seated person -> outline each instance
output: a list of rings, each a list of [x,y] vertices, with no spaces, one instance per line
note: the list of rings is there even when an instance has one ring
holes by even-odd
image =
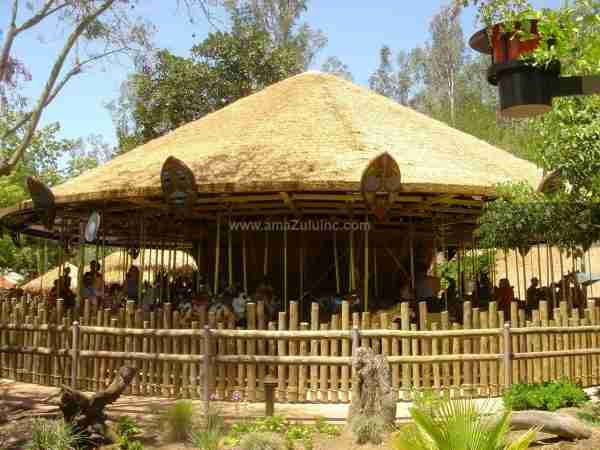
[[[235,314],[237,326],[244,327],[246,326],[246,304],[251,301],[245,292],[240,292],[238,296],[234,298],[232,305],[234,314]]]
[[[85,300],[85,299],[89,299],[94,305],[97,301],[96,294],[94,286],[94,280],[93,276],[91,272],[87,272],[83,277],[82,282],[82,286],[80,290],[81,298]]]
[[[138,291],[140,274],[139,269],[135,266],[131,266],[127,273],[124,288],[124,292],[128,299],[138,301]]]

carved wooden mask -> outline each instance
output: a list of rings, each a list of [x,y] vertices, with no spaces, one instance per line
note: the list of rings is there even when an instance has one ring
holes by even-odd
[[[40,181],[33,177],[27,177],[27,184],[34,206],[34,208],[41,211],[43,215],[43,224],[48,230],[52,230],[56,217],[55,198],[51,190]]]
[[[361,180],[361,192],[368,209],[381,221],[385,218],[389,209],[393,203],[396,195],[401,187],[401,176],[399,167],[397,163],[389,153],[385,152],[372,160],[364,171]],[[379,193],[386,194],[382,197],[377,195]]]
[[[174,157],[170,156],[163,164],[161,172],[161,185],[165,202],[171,207],[180,210],[193,208],[197,194],[197,186],[194,174],[190,168],[182,161]]]

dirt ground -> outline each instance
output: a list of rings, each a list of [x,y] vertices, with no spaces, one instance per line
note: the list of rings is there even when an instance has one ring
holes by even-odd
[[[0,450],[24,450],[31,435],[31,427],[34,417],[60,417],[60,413],[50,397],[57,393],[57,389],[4,380],[0,380]],[[160,424],[160,412],[172,404],[176,399],[168,399],[124,396],[108,409],[109,418],[116,418],[122,415],[128,415],[144,430],[137,439],[141,441],[147,450],[188,450],[192,447],[181,444],[167,444],[161,441]],[[323,417],[335,423],[343,423],[347,405],[310,405],[296,404],[294,405],[276,405],[276,413],[293,420],[307,420]],[[551,436],[539,434],[539,439],[532,448],[544,450],[600,450],[600,427],[596,427],[590,439],[574,442],[559,441]],[[363,445],[358,447],[348,433],[344,433],[336,438],[317,436],[314,440],[314,450],[376,450],[389,447],[386,442],[380,446]],[[247,418],[262,416],[264,405],[255,404],[240,410],[239,405],[224,404],[215,406],[220,408],[224,416],[234,420],[242,416]],[[399,404],[398,417],[407,419],[409,404]],[[13,408],[8,421],[2,421],[1,407]],[[571,414],[576,414],[573,410],[562,411]],[[199,409],[201,403],[197,401]]]

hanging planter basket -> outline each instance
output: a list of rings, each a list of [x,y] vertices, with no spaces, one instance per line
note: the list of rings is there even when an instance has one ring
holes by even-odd
[[[501,110],[503,115],[513,118],[520,118],[536,116],[550,111],[552,106],[552,100],[558,84],[560,72],[560,64],[557,60],[543,67],[535,67],[527,63],[525,57],[539,47],[540,39],[537,20],[531,20],[526,23],[515,23],[511,28],[502,23],[494,25],[488,29],[480,30],[472,36],[469,42],[470,46],[477,51],[491,56],[491,65],[488,70],[487,77],[491,84],[498,86]],[[529,31],[525,35],[521,33],[523,29]]]

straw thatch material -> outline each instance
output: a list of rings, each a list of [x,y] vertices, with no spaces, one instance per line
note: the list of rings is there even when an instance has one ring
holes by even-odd
[[[539,278],[540,268],[541,267],[541,273],[540,286],[548,286],[552,281],[557,282],[561,280],[560,255],[558,248],[552,248],[552,265],[551,267],[546,246],[540,244],[540,254],[541,266],[538,261],[538,252],[537,247],[533,246],[525,257],[525,270],[527,283],[525,290],[530,286],[531,277]],[[504,256],[504,251],[498,250],[496,257],[496,280],[503,278],[508,278],[510,283],[514,288],[515,295],[517,295],[517,287],[520,286],[521,297],[524,297],[522,258],[517,250],[518,264],[513,250],[507,252],[508,277],[506,274]],[[600,247],[594,245],[583,258],[583,267],[579,258],[575,258],[575,270],[595,274],[600,273]],[[563,250],[563,275],[571,274],[573,266],[572,258]],[[587,288],[588,297],[600,297],[600,283],[596,283]],[[550,266],[550,276],[548,278],[548,271]]]
[[[124,275],[132,264],[130,256],[125,262],[122,252],[114,252],[106,257],[104,261],[104,279],[106,284],[118,283],[122,283],[124,279]],[[154,281],[156,271],[161,268],[161,250],[153,249],[144,249],[143,279],[149,281]],[[196,263],[190,255],[183,251],[179,250],[173,252],[172,260],[174,260],[174,265],[176,273],[189,273],[197,269]],[[142,256],[140,251],[140,255],[133,261],[133,265],[139,268],[142,266],[141,262]],[[164,263],[166,267],[168,263],[168,251],[164,252]],[[158,265],[156,265],[156,259],[158,255]]]
[[[525,181],[537,188],[541,175],[535,165],[368,90],[334,76],[315,72],[306,72],[278,83],[137,148],[53,189],[58,203],[105,199],[113,199],[160,194],[160,173],[162,164],[171,155],[188,164],[195,174],[200,192],[324,191],[359,191],[362,173],[369,161],[384,151],[388,152],[398,161],[402,175],[402,189],[406,192],[435,192],[474,195],[493,195],[495,183],[511,181]]]
[[[26,292],[38,294],[44,292],[44,293],[49,292],[52,288],[54,281],[58,279],[59,273],[59,267],[55,267],[44,274],[30,281],[22,286],[21,288]],[[71,290],[76,291],[78,286],[78,281],[77,277],[78,271],[78,267],[69,263],[65,263],[64,267],[70,267],[71,285]]]

